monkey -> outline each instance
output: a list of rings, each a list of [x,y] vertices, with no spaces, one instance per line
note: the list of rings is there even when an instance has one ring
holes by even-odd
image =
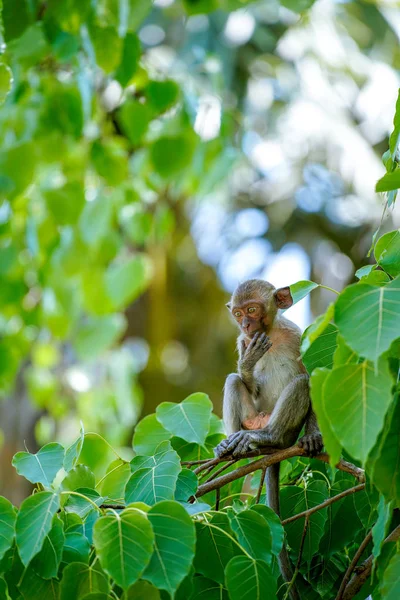
[[[289,287],[276,288],[268,281],[252,279],[238,285],[227,305],[240,330],[237,342],[239,356],[237,373],[230,374],[226,379],[223,398],[223,419],[228,437],[219,444],[215,450],[216,455],[220,457],[228,454],[235,458],[245,456],[248,451],[264,447],[287,448],[295,443],[303,426],[306,431],[297,443],[311,455],[319,453],[323,446],[322,437],[311,405],[307,372],[301,360],[300,351],[301,331],[295,324],[282,315],[282,310],[292,306],[293,300]],[[279,515],[279,477],[280,463],[267,468],[267,497],[269,506]],[[284,547],[279,558],[282,576],[287,581],[291,580],[292,572],[286,549]],[[299,598],[293,585],[291,596],[294,600]]]

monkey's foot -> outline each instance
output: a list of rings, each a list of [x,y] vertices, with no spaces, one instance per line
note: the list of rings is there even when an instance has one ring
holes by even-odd
[[[217,451],[222,444],[223,448],[222,454],[218,454],[218,456],[222,456],[224,454],[232,454],[233,457],[237,458],[243,456],[248,452],[255,449],[260,445],[261,439],[259,431],[246,431],[242,430],[231,435],[218,446]]]
[[[298,442],[298,445],[302,448],[311,456],[318,454],[322,451],[323,445],[322,435],[318,432],[314,432],[316,433],[307,434],[301,437]]]

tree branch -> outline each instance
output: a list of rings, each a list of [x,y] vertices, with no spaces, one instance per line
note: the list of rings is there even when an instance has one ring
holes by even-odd
[[[249,463],[231,472],[200,485],[195,497],[200,497],[205,494],[226,485],[259,469],[265,469],[272,465],[287,459],[299,456],[308,456],[305,450],[296,445],[283,450],[269,449],[263,449],[264,457]],[[365,481],[364,471],[348,462],[341,459],[336,466],[338,469],[350,473],[361,482]],[[222,462],[231,461],[233,458],[230,454],[221,458],[210,459],[209,464],[204,463],[194,471],[199,472],[206,469],[210,466],[214,466]],[[329,462],[329,455],[325,453],[320,453],[315,458],[324,462]],[[244,458],[252,458],[260,455],[261,453],[257,451],[248,453]]]
[[[309,516],[314,513],[324,508],[348,495],[353,494],[366,488],[364,483],[357,486],[348,489],[328,499],[322,503],[312,508],[297,514],[282,521],[282,525],[285,525],[300,518]]]
[[[370,555],[362,564],[357,570],[357,573],[352,577],[350,581],[347,585],[342,596],[342,600],[350,600],[355,597],[369,577],[371,573],[373,562],[373,555]],[[392,542],[397,541],[400,537],[400,524],[391,532],[389,536],[385,539],[383,543]]]
[[[342,581],[337,595],[335,600],[342,600],[343,595],[346,587],[355,568],[358,562],[364,551],[370,542],[372,538],[372,530],[370,530],[357,550],[344,576]]]

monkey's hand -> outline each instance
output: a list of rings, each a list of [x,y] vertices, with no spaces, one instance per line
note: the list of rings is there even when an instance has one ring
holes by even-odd
[[[318,431],[306,434],[299,439],[298,444],[303,449],[311,456],[313,456],[320,453],[323,447],[323,442],[321,433]]]
[[[251,340],[242,357],[239,365],[243,368],[253,368],[255,365],[270,348],[271,348],[272,344],[269,337],[265,333],[261,333],[261,334],[257,332]]]
[[[215,450],[216,455],[220,457],[226,454],[232,454],[233,457],[237,458],[246,455],[246,453],[257,448],[262,441],[261,438],[262,436],[260,431],[246,431],[242,430],[232,434],[220,443]]]

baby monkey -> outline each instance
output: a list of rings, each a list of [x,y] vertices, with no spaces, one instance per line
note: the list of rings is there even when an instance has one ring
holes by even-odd
[[[238,372],[227,377],[224,389],[223,416],[228,438],[220,443],[216,449],[217,456],[231,454],[235,457],[244,456],[248,451],[262,447],[287,448],[295,442],[304,424],[305,433],[298,443],[311,455],[321,451],[323,443],[314,412],[311,406],[307,373],[300,357],[301,332],[295,324],[281,315],[279,309],[288,309],[293,303],[289,286],[278,289],[266,281],[254,279],[239,284],[227,306],[239,326],[238,349],[239,353]]]

